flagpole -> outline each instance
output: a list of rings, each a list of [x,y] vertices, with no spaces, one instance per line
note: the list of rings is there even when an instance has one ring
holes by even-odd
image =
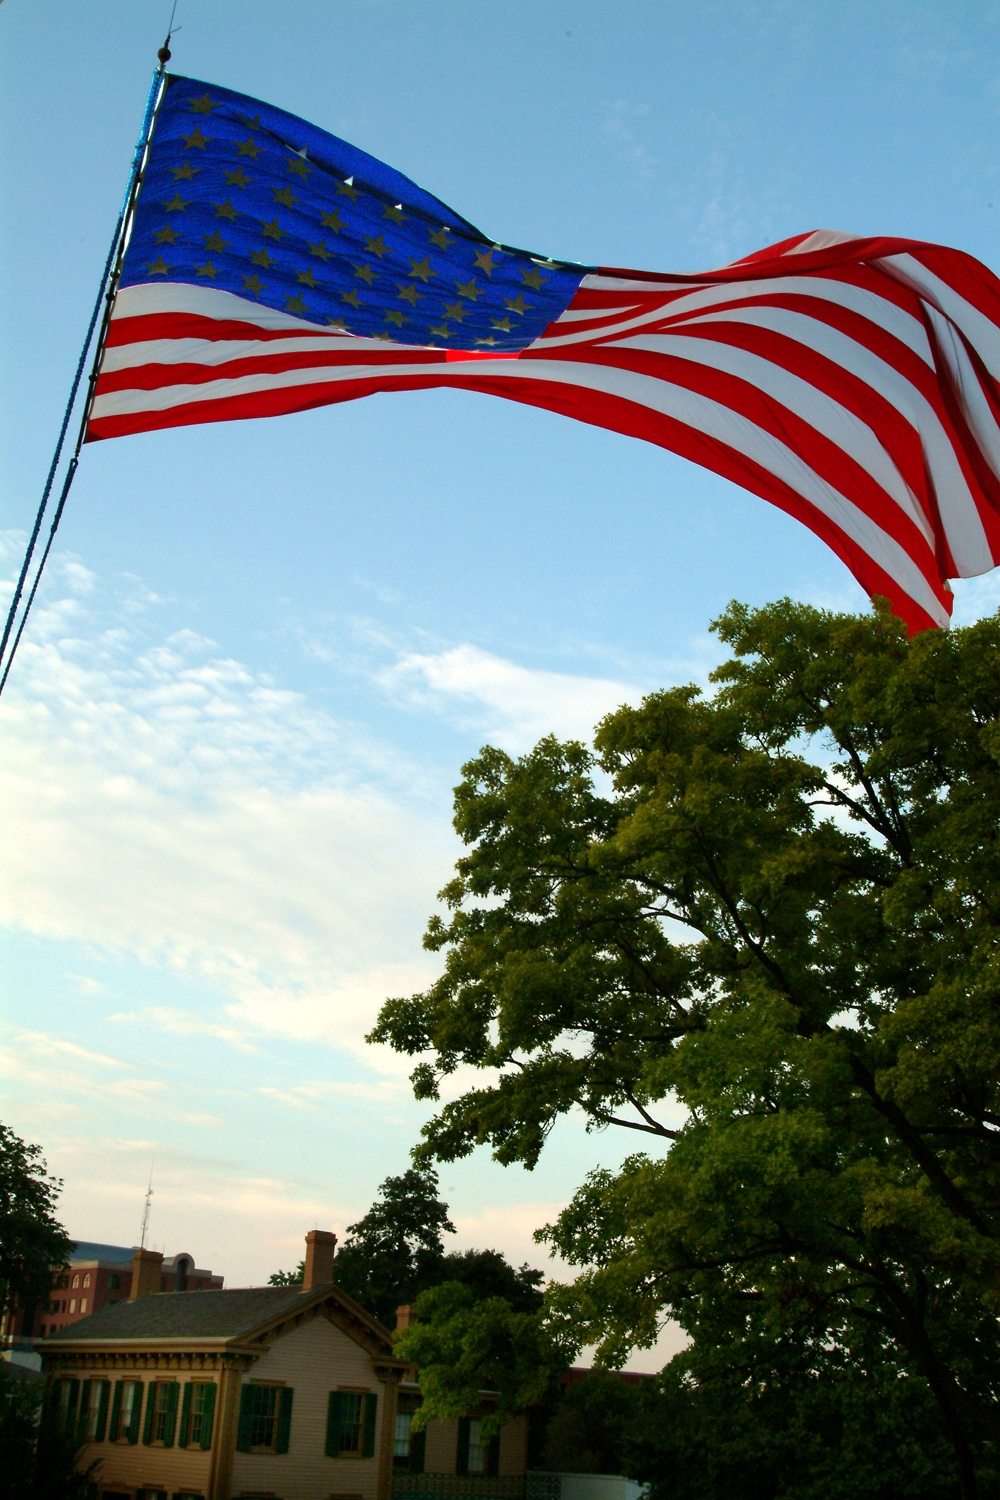
[[[0,693],[6,684],[75,475],[93,400],[99,365],[142,170],[162,92],[163,76],[171,54],[169,49],[170,31],[157,54],[158,66],[153,75],[147,97],[140,134],[132,159],[128,181],[74,377],[42,495],[0,641],[0,660],[3,664]],[[76,403],[88,355],[104,303],[96,352],[89,378],[87,397],[74,451],[64,480],[46,543],[15,635],[7,651],[30,566],[50,497],[74,407]]]

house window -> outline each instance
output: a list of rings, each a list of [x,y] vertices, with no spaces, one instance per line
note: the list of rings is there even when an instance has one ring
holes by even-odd
[[[85,1314],[87,1310],[88,1299],[85,1297],[81,1299],[80,1306],[80,1310],[81,1314]]]
[[[109,1290],[115,1290],[120,1289],[121,1283],[121,1276],[117,1273],[108,1273],[107,1283]]]
[[[73,1297],[70,1301],[69,1310],[70,1314],[75,1314],[76,1310],[77,1299]]]
[[[58,1426],[63,1430],[67,1429],[72,1418],[73,1381],[65,1380],[59,1383],[58,1411]]]
[[[411,1452],[411,1435],[412,1413],[397,1413],[395,1425],[393,1457],[395,1465],[401,1467],[408,1466]]]
[[[341,1394],[341,1421],[339,1449],[342,1454],[360,1454],[362,1450],[364,1419],[364,1410],[365,1394],[345,1392]]]
[[[142,1387],[139,1381],[126,1380],[121,1383],[121,1396],[115,1429],[111,1436],[111,1441],[129,1442],[129,1433],[133,1426],[137,1424]]]
[[[156,1382],[153,1388],[152,1397],[153,1404],[150,1435],[150,1440],[154,1443],[162,1443],[165,1437],[170,1413],[170,1398],[173,1387],[171,1383],[165,1382]]]
[[[487,1471],[488,1443],[483,1440],[482,1433],[482,1422],[477,1419],[471,1419],[469,1425],[468,1474],[485,1475]]]
[[[100,1416],[101,1402],[105,1382],[93,1380],[89,1387],[86,1411],[82,1414],[85,1422],[85,1434],[87,1439],[92,1441],[96,1439]]]
[[[213,1388],[209,1382],[191,1382],[188,1444],[193,1447],[201,1447],[210,1437],[210,1427],[213,1397]]]
[[[91,1284],[91,1277],[90,1273],[86,1273],[83,1278],[83,1287],[88,1288]]]
[[[75,1274],[72,1281],[72,1286],[74,1289],[79,1288],[80,1284],[80,1278],[79,1274]]]
[[[251,1424],[250,1445],[253,1450],[274,1452],[276,1448],[279,1395],[280,1386],[254,1385],[251,1412]]]

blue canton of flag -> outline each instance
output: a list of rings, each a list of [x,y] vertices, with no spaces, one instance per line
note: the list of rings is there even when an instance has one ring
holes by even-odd
[[[252,98],[194,80],[168,75],[156,122],[120,280],[123,287],[166,281],[214,287],[326,327],[399,344],[515,353],[533,342],[567,308],[588,268],[558,263],[493,243],[437,199],[380,161],[294,116]]]

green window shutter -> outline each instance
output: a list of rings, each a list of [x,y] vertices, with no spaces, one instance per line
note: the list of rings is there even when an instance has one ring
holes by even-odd
[[[146,1404],[145,1422],[143,1428],[143,1443],[147,1445],[151,1444],[156,1391],[156,1383],[151,1381],[148,1385],[148,1394]],[[130,1437],[130,1442],[135,1440]]]
[[[116,1440],[119,1436],[118,1428],[120,1419],[123,1381],[118,1379],[114,1384],[114,1392],[111,1410],[110,1432],[109,1436],[112,1441]]]
[[[487,1452],[487,1477],[497,1477],[499,1472],[499,1460],[500,1442],[499,1433],[489,1440]]]
[[[368,1393],[365,1398],[365,1407],[363,1435],[362,1457],[373,1457],[375,1452],[375,1429],[378,1398],[376,1393]]]
[[[189,1380],[184,1386],[181,1407],[180,1426],[178,1438],[178,1447],[185,1448],[188,1444],[190,1425],[190,1412],[192,1393],[192,1384]]]
[[[250,1452],[251,1448],[252,1424],[254,1389],[249,1385],[244,1385],[241,1390],[241,1396],[236,1445],[238,1451],[245,1452]]]
[[[458,1423],[458,1435],[457,1450],[456,1473],[462,1475],[468,1475],[470,1436],[470,1419],[466,1417],[461,1417]]]
[[[289,1451],[290,1430],[291,1426],[293,1398],[294,1393],[292,1388],[286,1386],[280,1389],[276,1442],[276,1452],[283,1455]]]
[[[133,1408],[132,1417],[127,1435],[129,1443],[134,1445],[138,1442],[140,1423],[140,1418],[144,1387],[142,1382],[136,1380],[134,1383],[137,1389],[135,1402]],[[154,1385],[149,1383],[149,1404],[152,1405]]]
[[[202,1450],[210,1449],[212,1441],[213,1419],[216,1391],[214,1382],[205,1384],[203,1389],[202,1430],[200,1445]]]
[[[335,1458],[339,1456],[341,1435],[343,1398],[341,1393],[337,1391],[330,1391],[328,1401],[328,1409],[325,1450],[326,1455]]]
[[[95,1435],[95,1441],[103,1441],[106,1433],[111,1385],[109,1380],[100,1381],[101,1391]]]
[[[177,1413],[179,1389],[177,1382],[172,1382],[168,1388],[166,1416],[163,1441],[164,1447],[171,1447],[174,1443],[177,1419]]]
[[[81,1383],[77,1429],[77,1441],[81,1443],[86,1441],[86,1429],[89,1412],[89,1404],[91,1381],[86,1380]]]
[[[426,1429],[412,1434],[411,1439],[409,1468],[412,1473],[424,1473],[426,1441]]]

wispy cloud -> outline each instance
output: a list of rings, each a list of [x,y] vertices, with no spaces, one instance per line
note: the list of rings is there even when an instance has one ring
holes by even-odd
[[[454,719],[461,726],[489,734],[509,748],[524,749],[547,733],[590,740],[595,725],[603,716],[626,701],[637,702],[643,690],[616,680],[527,668],[468,644],[431,652],[401,651],[394,664],[374,674],[377,681],[394,700],[415,709],[428,710]]]
[[[26,1032],[17,1035],[14,1040],[17,1045],[43,1055],[59,1053],[81,1061],[93,1063],[104,1067],[119,1068],[132,1068],[134,1064],[121,1059],[87,1049],[67,1040],[43,1033]]]
[[[603,135],[618,157],[626,163],[634,176],[644,183],[651,179],[658,164],[656,156],[651,153],[643,142],[638,123],[648,117],[650,112],[648,104],[619,99],[609,105],[603,123]]]
[[[257,1050],[248,1039],[245,1030],[212,1022],[194,1012],[163,1006],[115,1013],[108,1016],[107,1021],[142,1029],[154,1029],[179,1037],[200,1036],[218,1038],[243,1053],[253,1053]]]
[[[236,1007],[228,1021],[154,1013],[150,1021],[248,1046],[247,1030],[321,1039],[358,1051],[384,996],[421,987],[431,970],[419,947],[423,924],[453,857],[444,808],[428,804],[404,755],[310,706],[303,695],[283,689],[188,629],[158,640],[126,622],[85,568],[63,561],[55,568],[49,600],[39,611],[3,704],[4,732],[0,746],[0,808],[8,849],[0,874],[0,923],[38,936],[80,942],[198,975]]]

